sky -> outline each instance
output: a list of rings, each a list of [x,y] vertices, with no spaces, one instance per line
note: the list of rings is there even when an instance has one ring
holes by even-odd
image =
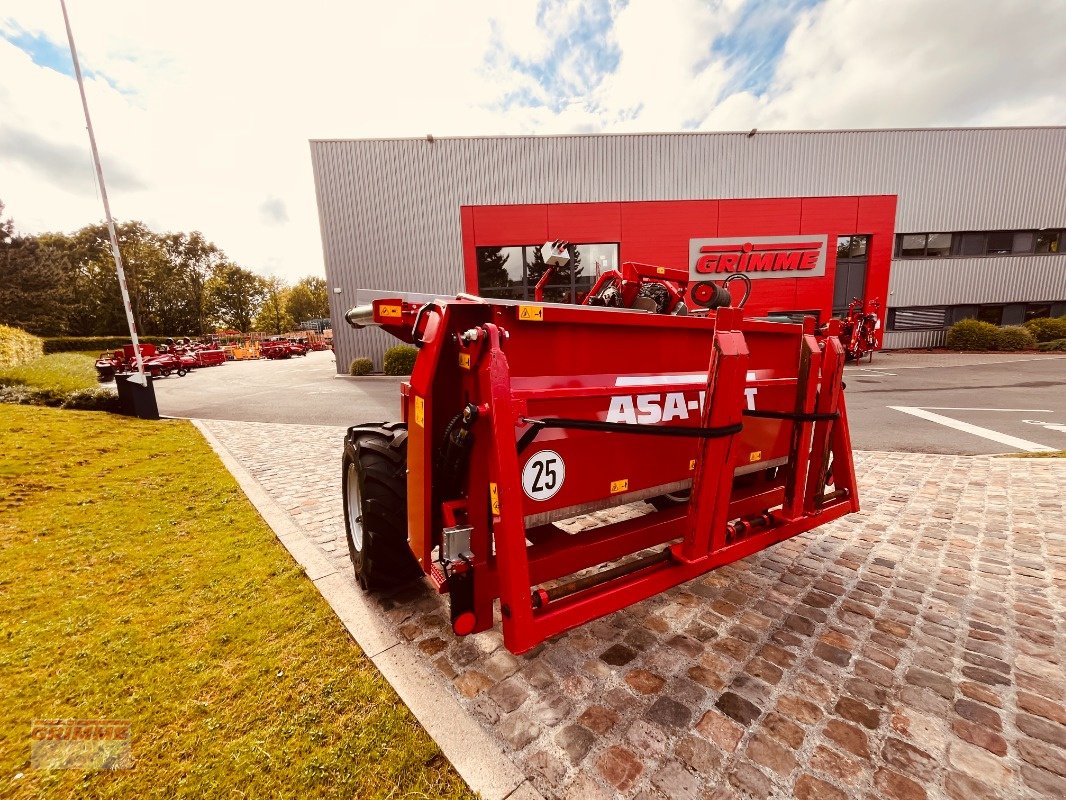
[[[477,0],[376,2],[303,0],[298,3],[189,0],[68,0],[113,212],[120,219],[140,219],[158,231],[199,230],[247,269],[291,280],[324,272],[308,139],[721,130],[1066,125],[1066,0]],[[0,8],[0,199],[19,232],[70,231],[103,217],[58,0],[5,0]]]

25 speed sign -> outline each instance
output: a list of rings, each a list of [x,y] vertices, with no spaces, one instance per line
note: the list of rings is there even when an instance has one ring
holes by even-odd
[[[565,465],[560,455],[553,450],[543,450],[533,455],[525,464],[522,474],[522,484],[525,494],[533,500],[542,501],[550,499],[560,490],[565,478]]]

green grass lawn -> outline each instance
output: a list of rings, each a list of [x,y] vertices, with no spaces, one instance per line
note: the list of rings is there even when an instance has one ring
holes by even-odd
[[[468,797],[469,791],[433,743],[353,641],[194,428],[184,421],[148,422],[95,413],[0,405],[0,697],[0,796],[66,798]],[[29,764],[31,719],[110,718],[132,720],[132,769],[110,772],[33,770]]]
[[[65,352],[48,355],[20,366],[0,370],[0,385],[22,385],[65,392],[94,388],[98,385],[95,361],[99,354],[76,352]]]

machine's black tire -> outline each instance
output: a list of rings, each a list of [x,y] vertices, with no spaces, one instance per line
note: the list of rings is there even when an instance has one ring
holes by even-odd
[[[162,377],[167,377],[171,374],[171,370],[169,369],[161,369],[160,373]]]
[[[177,374],[179,377],[183,377],[188,373],[188,369],[182,367],[177,370]]]
[[[346,436],[342,461],[342,485],[346,535],[350,556],[357,581],[366,590],[385,590],[399,585],[423,574],[407,543],[407,429],[403,423],[370,423],[351,428]]]
[[[650,498],[646,501],[660,511],[664,510],[688,503],[691,495],[691,490],[685,490],[678,492]]]

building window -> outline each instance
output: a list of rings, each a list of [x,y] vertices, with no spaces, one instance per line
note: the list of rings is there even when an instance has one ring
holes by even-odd
[[[941,258],[955,256],[1016,255],[1061,253],[1066,252],[1066,231],[1056,229],[1043,231],[1024,230],[982,231],[955,233],[910,233],[897,235],[895,254],[896,258]]]
[[[987,239],[987,235],[983,232],[979,233],[965,233],[961,235],[958,254],[965,255],[982,255],[986,253]]]
[[[1051,312],[1052,308],[1050,303],[1040,303],[1036,304],[1028,304],[1025,309],[1025,321],[1038,318],[1047,318],[1051,317]]]
[[[837,259],[847,259],[866,258],[869,240],[869,236],[855,235],[841,236],[837,238]]]
[[[1035,240],[1035,253],[1059,253],[1064,251],[1063,245],[1066,244],[1066,232],[1058,231],[1041,231],[1036,233]]]
[[[495,247],[478,247],[476,251],[479,287],[479,293],[485,297],[522,300],[534,298],[536,285],[547,269],[541,250],[542,245],[518,245]],[[580,303],[600,273],[618,268],[618,243],[584,243],[569,245],[570,262],[564,267],[554,267],[544,289],[544,302]]]
[[[948,308],[943,306],[934,307],[918,307],[890,309],[888,317],[888,330],[899,331],[937,330],[947,328],[947,318]]]
[[[976,318],[981,321],[987,322],[998,326],[1002,324],[1004,308],[1002,305],[980,305],[978,308]]]
[[[932,233],[927,236],[926,256],[935,257],[947,256],[951,253],[953,238],[951,233]]]
[[[1029,254],[1034,252],[1034,233],[1031,231],[1019,231],[1014,233],[1012,252],[1014,254]]]
[[[897,256],[906,258],[939,257],[950,255],[952,250],[953,237],[952,233],[931,233],[927,234],[903,234],[897,237]]]
[[[899,243],[898,252],[901,257],[925,257],[926,234],[906,234],[899,237]]]

